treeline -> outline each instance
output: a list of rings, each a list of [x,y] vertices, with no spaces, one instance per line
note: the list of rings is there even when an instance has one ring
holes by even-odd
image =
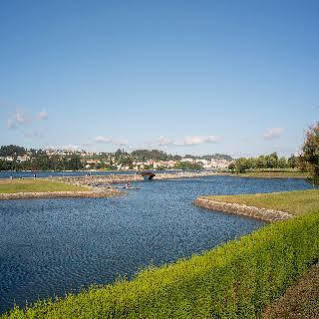
[[[162,161],[166,161],[173,160],[177,161],[182,159],[182,157],[178,155],[174,155],[168,154],[166,152],[159,150],[154,149],[152,150],[140,149],[142,150],[136,150],[131,152],[130,155],[134,161],[145,161],[149,160]]]
[[[203,165],[200,163],[183,162],[178,162],[175,167],[176,169],[189,170],[201,170],[203,169]]]
[[[60,155],[58,154],[49,156],[44,150],[38,150],[32,149],[28,150],[22,147],[13,145],[7,146],[1,146],[0,151],[0,170],[13,170],[11,171],[28,170],[34,171],[39,170],[53,170],[57,171],[62,170],[76,170],[83,169],[84,166],[79,155],[74,153],[67,155]],[[22,161],[20,158],[21,156],[26,156]],[[10,160],[7,158],[10,157]]]
[[[258,157],[244,158],[244,157],[237,159],[229,165],[229,169],[234,172],[239,173],[243,173],[247,170],[251,170],[258,169],[260,170],[265,169],[294,169],[298,167],[298,157],[293,155],[287,159],[288,158],[282,157],[278,157],[277,152],[266,155],[262,155]]]
[[[30,171],[43,170],[52,170],[56,171],[71,170],[76,170],[83,169],[84,166],[81,160],[80,156],[75,154],[70,156],[54,156],[50,157],[45,154],[43,155],[35,156],[31,156],[28,160],[21,162],[14,160],[12,161],[0,160],[0,170],[10,171],[32,170]]]
[[[18,156],[22,156],[26,154],[27,154],[27,149],[24,148],[24,147],[13,145],[6,145],[0,147],[0,157],[6,157],[8,156],[13,157]]]
[[[187,158],[211,160],[214,159],[231,161],[233,157],[223,154],[216,154],[199,156],[189,155],[182,156],[169,154],[163,151],[155,149],[151,150],[143,149],[135,150],[130,153],[123,149],[119,149],[114,152],[102,152],[89,154],[84,151],[76,151],[76,152],[61,150],[55,150],[29,149],[15,145],[6,145],[0,147],[0,170],[14,170],[12,171],[23,170],[77,170],[87,168],[104,169],[115,170],[121,167],[132,169],[139,163],[143,163],[144,169],[152,169],[154,164],[146,162],[151,161],[161,162],[172,161],[178,162],[175,168],[180,169],[188,169],[195,170],[202,169],[203,165],[200,163],[180,162],[183,158]],[[157,169],[165,169],[165,162],[162,167],[157,166]]]

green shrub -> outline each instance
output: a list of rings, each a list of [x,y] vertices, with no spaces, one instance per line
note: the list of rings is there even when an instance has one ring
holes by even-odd
[[[187,260],[181,260],[171,265],[166,265],[159,268],[151,268],[139,273],[133,281],[124,280],[101,288],[94,287],[77,295],[69,295],[54,302],[48,301],[43,301],[23,310],[16,308],[1,318],[161,318],[205,318],[232,319],[259,318],[263,307],[282,294],[292,282],[314,263],[318,261],[319,255],[319,213],[313,213],[285,221],[269,225],[251,234],[207,252],[200,256],[194,256]]]

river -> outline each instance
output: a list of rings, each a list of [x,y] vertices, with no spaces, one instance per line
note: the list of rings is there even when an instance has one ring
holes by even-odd
[[[253,231],[264,225],[262,221],[227,214],[207,211],[193,206],[192,201],[198,196],[208,194],[233,194],[284,191],[311,188],[303,179],[250,179],[221,176],[210,177],[179,180],[168,180],[134,183],[140,190],[129,190],[127,196],[116,198],[82,199],[51,199],[0,201],[0,313],[10,309],[14,303],[23,307],[26,300],[30,303],[40,298],[63,296],[68,292],[77,292],[93,284],[105,284],[113,281],[120,276],[132,277],[135,273],[149,265],[158,265],[200,253],[215,246]]]

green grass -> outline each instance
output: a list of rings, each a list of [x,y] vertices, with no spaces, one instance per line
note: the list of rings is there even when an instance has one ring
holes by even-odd
[[[0,180],[0,194],[3,193],[9,194],[7,193],[31,192],[44,192],[77,191],[88,191],[89,189],[85,187],[77,186],[64,183],[55,181],[51,181],[46,179],[26,179],[22,180]]]
[[[239,174],[233,174],[232,176],[244,177],[257,178],[300,178],[305,179],[308,177],[307,173],[302,172],[294,170],[256,170],[252,171],[246,171],[245,173]]]
[[[282,319],[286,318],[305,319],[303,318],[315,319],[319,311],[319,265],[317,265],[299,279],[297,283],[290,287],[282,297],[267,307],[262,316],[263,319]],[[220,201],[243,204],[257,207],[274,209],[289,212],[294,215],[298,215],[305,214],[310,212],[319,211],[319,190],[309,190],[305,191],[299,191],[278,193],[246,195],[222,196],[209,196],[209,198]]]
[[[298,191],[264,194],[257,194],[249,195],[251,194],[239,195],[213,196],[208,196],[206,197],[217,201],[242,204],[263,208],[273,209],[288,212],[294,215],[298,215],[306,213],[315,211],[319,211],[319,190],[317,189],[315,190]]]

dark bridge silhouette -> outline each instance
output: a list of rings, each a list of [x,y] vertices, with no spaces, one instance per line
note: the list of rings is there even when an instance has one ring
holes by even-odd
[[[139,172],[139,173],[144,179],[145,180],[152,180],[155,176],[155,174],[153,172],[149,171],[142,171],[144,172]]]

